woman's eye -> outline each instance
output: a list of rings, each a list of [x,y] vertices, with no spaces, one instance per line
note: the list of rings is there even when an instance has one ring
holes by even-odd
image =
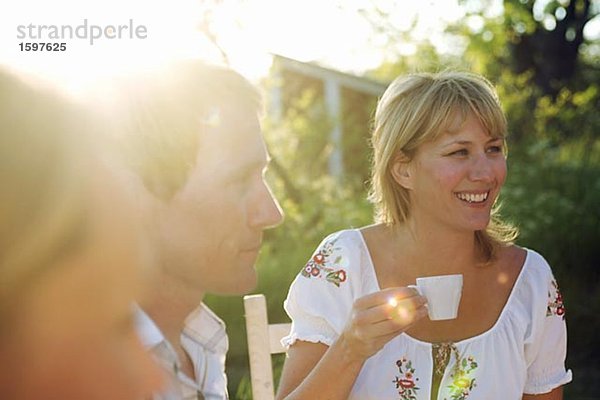
[[[501,153],[502,151],[502,146],[492,146],[488,148],[488,152],[493,153]]]
[[[461,150],[457,150],[449,154],[451,156],[467,156],[468,154],[468,153],[467,149],[459,149]]]

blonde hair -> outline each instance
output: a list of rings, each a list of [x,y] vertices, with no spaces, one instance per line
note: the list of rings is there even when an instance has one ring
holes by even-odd
[[[505,139],[507,123],[497,95],[491,83],[483,77],[472,73],[462,72],[443,72],[439,73],[420,73],[399,77],[391,83],[379,101],[375,115],[371,142],[373,147],[371,186],[369,200],[374,204],[376,221],[389,225],[405,223],[410,213],[410,201],[409,192],[395,181],[390,170],[396,157],[401,156],[408,160],[413,157],[418,147],[424,142],[434,140],[441,134],[452,129],[458,116],[464,120],[470,115],[475,116],[490,136]],[[501,221],[498,215],[498,207],[493,208],[491,221],[486,230],[476,232],[476,240],[488,261],[493,259],[496,247],[512,242],[517,237],[517,230],[510,225]]]
[[[243,107],[260,112],[262,106],[260,92],[238,73],[228,68],[208,64],[195,60],[187,60],[174,63],[158,71],[151,71],[150,75],[139,77],[135,81],[124,83],[125,91],[124,121],[118,129],[122,134],[120,146],[124,152],[124,160],[152,194],[163,200],[169,200],[187,181],[189,174],[196,164],[198,152],[206,126],[216,123],[220,116],[219,109],[226,107]]]
[[[0,246],[0,326],[11,327],[7,320],[19,303],[19,299],[27,293],[27,286],[51,270],[56,261],[76,250],[85,238],[86,214],[84,195],[86,183],[86,153],[81,151],[82,128],[87,126],[85,114],[56,94],[46,90],[37,90],[22,82],[16,76],[0,70]]]

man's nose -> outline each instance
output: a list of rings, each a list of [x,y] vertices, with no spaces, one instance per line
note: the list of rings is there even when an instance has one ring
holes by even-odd
[[[280,224],[283,220],[284,214],[279,203],[273,194],[269,186],[265,182],[257,200],[257,204],[254,205],[253,210],[254,210],[250,221],[250,225],[255,228],[266,229],[272,228]]]

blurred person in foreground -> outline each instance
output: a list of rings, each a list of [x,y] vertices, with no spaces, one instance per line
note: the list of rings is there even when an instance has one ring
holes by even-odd
[[[147,347],[172,375],[170,390],[155,395],[155,399],[228,399],[225,360],[228,344],[224,323],[202,302],[205,294],[228,295],[245,294],[255,288],[257,281],[255,266],[263,238],[263,231],[280,223],[282,219],[282,212],[265,181],[264,175],[269,161],[259,122],[260,100],[259,93],[245,78],[231,70],[190,60],[172,64],[161,71],[138,77],[137,83],[126,85],[129,104],[125,109],[129,112],[122,144],[126,160],[134,173],[141,206],[148,216],[146,223],[158,264],[155,284],[149,291],[151,296],[140,305],[139,328]]]
[[[47,399],[74,400],[141,399],[160,387],[163,378],[159,368],[144,350],[135,330],[132,304],[139,289],[137,238],[128,198],[110,170],[99,159],[84,136],[93,125],[83,112],[53,92],[27,85],[11,73],[0,69],[0,398],[4,400]]]
[[[565,308],[550,267],[539,253],[513,245],[517,230],[499,219],[495,204],[506,177],[506,121],[493,86],[481,76],[456,71],[435,74],[417,74],[400,77],[389,86],[377,105],[372,140],[374,151],[370,198],[376,209],[376,223],[362,228],[343,230],[326,237],[291,286],[285,307],[293,322],[291,332],[283,341],[289,347],[277,398],[294,399],[399,399],[408,400],[453,399],[562,399],[562,386],[571,380],[571,372],[565,369],[566,343]],[[418,277],[463,274],[462,297],[456,319],[432,320],[427,317],[426,300],[411,287]]]

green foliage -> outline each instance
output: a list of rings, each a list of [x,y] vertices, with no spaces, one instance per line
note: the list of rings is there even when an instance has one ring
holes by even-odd
[[[409,73],[422,72],[436,72],[446,69],[465,69],[467,65],[463,59],[451,54],[441,54],[437,53],[434,46],[427,40],[415,44],[415,52],[411,55],[404,55],[398,58],[386,60],[378,67],[366,73],[367,76],[382,81],[391,81],[398,76]]]
[[[461,0],[461,4],[467,8],[466,17],[448,28],[448,32],[455,34],[467,41],[464,57],[474,69],[494,80],[505,68],[516,74],[532,73],[532,83],[545,93],[554,96],[563,86],[571,84],[586,59],[579,57],[582,47],[587,49],[598,48],[585,41],[583,33],[586,24],[600,13],[594,0],[549,1],[535,0],[502,0],[503,11],[501,15],[491,16],[487,15],[493,0],[472,1],[468,0]],[[480,19],[481,23],[473,24],[474,19]]]
[[[519,226],[521,233],[518,244],[539,251],[552,266],[565,298],[569,331],[568,366],[574,370],[577,380],[565,388],[566,396],[596,396],[600,393],[595,374],[586,367],[600,358],[597,334],[600,328],[600,248],[597,244],[600,239],[600,143],[598,139],[598,91],[596,83],[583,90],[565,90],[555,99],[539,95],[528,74],[516,75],[504,70],[498,78],[498,89],[508,116],[512,138],[509,156],[509,178],[502,195],[504,216]],[[265,134],[273,157],[287,177],[272,171],[268,178],[286,213],[286,220],[280,227],[266,232],[264,245],[258,265],[259,285],[255,292],[266,294],[271,322],[286,322],[287,318],[282,306],[289,286],[324,236],[336,230],[368,224],[372,218],[371,208],[367,201],[364,185],[356,185],[352,178],[340,183],[326,174],[326,133],[331,124],[318,109],[318,100],[309,93],[299,97],[295,110],[290,110],[281,125],[266,124]],[[231,342],[227,368],[230,382],[230,391],[237,399],[251,399],[242,300],[238,297],[208,297],[207,302],[227,323]],[[283,358],[276,358],[275,374],[277,383]],[[362,179],[366,171],[352,170]]]
[[[270,322],[275,323],[288,321],[282,306],[289,286],[309,258],[311,254],[326,234],[345,228],[367,224],[371,219],[371,210],[363,195],[362,199],[352,190],[341,187],[329,177],[325,176],[306,185],[302,204],[297,204],[283,194],[283,184],[278,177],[272,177],[274,191],[280,199],[286,215],[284,223],[275,229],[266,232],[265,241],[258,264],[259,284],[255,292],[266,294]],[[206,301],[212,309],[226,321],[230,338],[230,348],[227,367],[230,383],[230,393],[236,393],[241,382],[241,391],[247,390],[248,365],[245,327],[242,302],[239,297],[224,297],[209,296]],[[247,398],[240,394],[239,398]]]
[[[448,32],[464,43],[464,51],[459,55],[438,54],[428,41],[417,44],[415,56],[395,56],[367,75],[387,82],[402,74],[415,71],[437,71],[449,68],[467,69],[487,76],[496,86],[509,122],[509,177],[502,194],[503,216],[521,228],[518,244],[538,251],[548,260],[558,280],[565,299],[569,332],[568,366],[574,370],[575,381],[564,389],[566,398],[597,398],[600,394],[597,366],[600,350],[597,333],[600,329],[600,137],[600,57],[593,55],[593,43],[584,43],[580,50],[589,49],[589,55],[577,65],[576,73],[564,82],[558,91],[547,95],[537,82],[535,69],[515,72],[513,45],[539,29],[540,21],[534,18],[528,1],[506,1],[503,15],[486,15],[485,2],[462,2],[472,5],[462,22],[449,28]],[[324,236],[336,230],[368,224],[372,219],[372,210],[366,199],[365,181],[368,177],[368,122],[374,110],[375,100],[344,92],[344,112],[341,121],[347,136],[343,139],[344,161],[347,174],[340,182],[327,174],[327,160],[333,149],[328,136],[334,121],[325,114],[322,88],[318,83],[287,75],[289,91],[284,95],[285,111],[282,121],[265,124],[265,134],[273,160],[269,180],[286,214],[285,222],[278,228],[267,232],[258,265],[259,285],[255,292],[266,294],[271,322],[285,322],[287,318],[282,307],[289,286]],[[210,297],[206,300],[227,323],[230,340],[228,371],[231,392],[238,399],[251,399],[242,301],[240,297]],[[275,357],[275,378],[277,382],[283,357]],[[559,3],[551,0],[543,13],[554,13]]]
[[[589,366],[596,366],[600,353],[597,333],[600,329],[600,250],[598,243],[600,236],[600,164],[578,165],[572,160],[564,161],[564,149],[552,147],[545,141],[521,148],[510,156],[509,179],[503,193],[504,215],[517,223],[521,231],[518,243],[539,252],[548,260],[561,287],[565,300],[569,333],[567,365],[574,370],[575,381],[565,388],[565,398],[584,398],[600,395],[600,386],[597,379],[598,369],[590,369]],[[598,157],[600,148],[596,146],[595,157]]]
[[[255,292],[266,294],[270,323],[287,322],[283,305],[289,286],[323,238],[328,234],[341,229],[368,224],[372,219],[372,210],[366,199],[366,192],[360,178],[338,181],[327,174],[328,133],[332,126],[330,120],[325,116],[322,103],[312,88],[301,94],[290,106],[282,123],[277,125],[268,121],[263,125],[271,156],[278,168],[270,168],[267,178],[285,213],[284,223],[275,229],[265,232],[264,243],[258,263],[259,284]],[[237,399],[251,398],[249,380],[245,323],[241,297],[227,297],[207,296],[206,303],[226,321],[230,338],[230,348],[227,360],[230,393],[235,394]],[[277,381],[283,361],[281,357],[276,364],[275,376]],[[362,150],[366,156],[370,150],[364,143]],[[367,106],[375,105],[372,100]]]
[[[519,225],[521,233],[518,244],[539,251],[550,263],[560,284],[566,301],[569,330],[569,366],[578,374],[580,370],[588,380],[585,388],[576,383],[566,386],[566,394],[594,395],[599,393],[592,374],[587,372],[586,366],[600,357],[597,334],[600,329],[600,253],[597,245],[600,235],[600,166],[597,162],[577,163],[567,157],[569,150],[578,146],[555,146],[534,137],[529,144],[514,144],[510,152],[509,179],[502,195],[504,216]],[[282,307],[289,286],[324,235],[340,229],[367,224],[371,219],[371,209],[365,198],[365,194],[335,182],[331,177],[312,178],[300,177],[306,170],[293,171],[294,181],[302,192],[302,203],[297,203],[286,195],[285,186],[279,176],[270,176],[275,192],[281,200],[286,216],[285,224],[266,233],[265,242],[258,265],[259,286],[255,292],[267,294],[270,322],[283,322],[287,320]],[[227,321],[231,347],[228,359],[230,390],[239,399],[250,399],[247,353],[242,303],[239,298],[213,298],[207,299],[210,306]],[[281,154],[272,146],[273,156],[288,160],[292,155]],[[600,149],[597,145],[590,160],[597,160]],[[541,103],[539,114],[550,113]],[[280,372],[280,363],[275,376]]]
[[[598,85],[591,85],[581,91],[573,91],[568,88],[563,88],[553,100],[549,95],[541,98],[535,111],[536,133],[539,139],[546,140],[553,146],[564,146],[560,152],[561,162],[573,164],[583,163],[585,165],[592,163],[598,163],[598,147],[600,143],[598,132],[600,132],[600,115],[597,111],[600,107],[600,90]]]
[[[566,398],[580,398],[597,397],[600,393],[600,386],[597,378],[600,371],[595,365],[600,354],[597,333],[600,329],[600,249],[597,244],[600,239],[600,136],[599,95],[598,64],[579,66],[580,73],[554,95],[543,95],[542,90],[534,84],[532,71],[516,75],[508,68],[500,71],[496,78],[497,88],[509,121],[510,140],[509,165],[509,178],[502,195],[504,215],[519,226],[521,233],[518,243],[541,253],[550,263],[561,287],[566,303],[569,332],[567,365],[574,370],[575,381],[564,389]]]
[[[344,169],[347,183],[356,190],[359,191],[366,189],[366,183],[369,179],[369,167],[371,158],[370,135],[371,120],[376,106],[376,97],[367,95],[348,90],[343,90],[342,94],[343,98],[343,117],[341,123],[344,134],[342,142],[342,149]]]

